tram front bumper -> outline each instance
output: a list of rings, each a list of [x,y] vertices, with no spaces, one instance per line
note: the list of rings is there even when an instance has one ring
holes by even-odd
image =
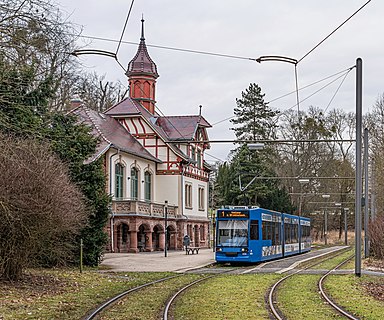
[[[250,254],[247,252],[216,252],[216,254],[215,258],[217,262],[240,261],[238,262],[245,261],[249,261],[250,257]]]

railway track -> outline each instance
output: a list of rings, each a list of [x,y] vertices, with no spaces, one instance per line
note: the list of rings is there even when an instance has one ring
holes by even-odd
[[[278,320],[284,320],[286,319],[282,312],[281,312],[277,306],[277,289],[283,282],[292,277],[303,272],[304,271],[312,268],[329,259],[334,258],[346,252],[344,251],[336,253],[330,256],[326,256],[326,257],[318,261],[292,273],[282,278],[273,285],[270,290],[267,296],[268,296],[267,300],[269,308],[273,317]],[[350,257],[337,266],[326,274],[327,275],[331,274],[331,272],[335,270],[347,262],[352,258]],[[352,319],[358,319],[356,318],[349,318]],[[339,311],[335,307],[335,310]],[[322,279],[326,277],[323,276]],[[330,304],[332,307],[334,306]],[[320,284],[319,287],[320,289]]]
[[[219,274],[214,274],[216,275],[210,275],[198,280],[194,281],[191,283],[185,286],[175,293],[168,301],[165,306],[163,314],[163,320],[173,319],[171,318],[170,312],[172,305],[177,298],[186,290],[195,285],[203,281],[205,281],[211,278],[218,276]],[[221,274],[225,273],[226,272],[222,272]]]
[[[149,286],[178,277],[183,275],[174,275],[176,276],[171,276],[163,278],[132,288],[117,295],[108,300],[92,311],[84,317],[81,319],[85,320],[89,320],[96,319],[96,317],[100,315],[101,313],[109,308],[114,304],[120,300],[124,298],[130,294],[137,291]]]
[[[212,269],[196,271],[203,277],[193,281],[185,279],[189,282],[187,284],[185,280],[181,287],[175,288],[172,295],[163,303],[163,307],[159,306],[159,317],[165,320],[169,320],[173,319],[174,305],[181,295],[190,288],[210,279],[226,273],[241,274],[248,273],[248,271],[253,271],[254,268],[250,269],[249,267],[240,266],[238,267],[232,267],[228,270],[224,270],[221,268],[212,274]],[[159,283],[179,277],[182,277],[188,273],[184,273],[173,276],[163,278],[132,288],[117,295],[105,302],[82,318],[84,320],[96,319],[103,312],[110,308],[113,309],[113,305],[123,299],[128,297],[132,293]],[[282,313],[278,308],[276,304],[276,291],[282,282],[295,275],[311,268],[329,259],[344,253],[344,250],[336,254],[334,252],[330,253],[333,256],[323,257],[321,260],[311,264],[284,277],[274,284],[268,294],[268,303],[271,313],[275,319],[286,319]],[[335,270],[339,268],[343,264],[340,264],[327,273],[319,282],[319,287],[325,300],[332,306],[336,305],[329,297],[325,298],[326,294],[322,286],[324,279]],[[340,311],[336,308],[335,310],[344,315],[345,310]],[[358,319],[352,316],[347,319]],[[191,274],[196,272],[187,272]]]
[[[339,313],[349,319],[354,320],[359,320],[359,318],[358,318],[353,315],[349,313],[331,299],[326,293],[323,287],[323,283],[326,278],[336,270],[338,269],[352,259],[355,256],[351,256],[351,257],[347,259],[328,272],[326,274],[322,276],[318,283],[318,285],[321,295],[322,296],[324,300],[326,300],[329,305]]]
[[[130,294],[150,286],[169,280],[173,279],[177,277],[181,277],[185,274],[179,274],[177,275],[163,278],[150,282],[144,284],[130,289],[123,292],[111,298],[103,303],[95,309],[82,318],[82,320],[90,320],[98,318],[102,312],[106,311],[110,308],[112,308],[114,304],[121,300],[125,298]],[[246,269],[239,267],[237,268],[231,268],[230,270],[220,271],[214,274],[209,275],[197,280],[191,282],[186,285],[177,291],[166,303],[164,307],[163,316],[164,320],[169,318],[169,312],[171,308],[172,304],[181,293],[186,290],[190,287],[195,285],[202,281],[227,273],[236,271],[238,269]]]

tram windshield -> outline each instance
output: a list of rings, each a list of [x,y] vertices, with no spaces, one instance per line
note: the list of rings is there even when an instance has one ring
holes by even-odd
[[[224,221],[218,221],[218,239],[217,246],[234,247],[242,247],[248,245],[248,220],[226,220]]]

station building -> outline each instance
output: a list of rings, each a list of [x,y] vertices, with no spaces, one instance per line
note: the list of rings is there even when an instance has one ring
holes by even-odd
[[[106,229],[109,237],[108,252],[134,252],[164,250],[166,245],[169,250],[183,249],[183,236],[188,235],[191,241],[191,246],[208,247],[209,241],[208,196],[209,165],[204,161],[204,151],[209,148],[207,129],[211,127],[201,114],[192,115],[162,116],[156,111],[156,81],[159,76],[156,65],[150,57],[145,43],[143,19],[141,37],[137,52],[128,65],[127,75],[130,89],[129,96],[101,114],[82,104],[72,111],[84,123],[92,127],[93,133],[100,141],[96,152],[88,162],[103,158],[107,183],[106,189],[112,198],[111,211]]]

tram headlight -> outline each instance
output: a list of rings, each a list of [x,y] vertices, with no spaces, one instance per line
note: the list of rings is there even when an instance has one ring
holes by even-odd
[[[222,250],[222,248],[218,247],[216,248],[216,252],[221,252]]]
[[[242,247],[241,252],[248,252],[248,248],[243,248]]]

